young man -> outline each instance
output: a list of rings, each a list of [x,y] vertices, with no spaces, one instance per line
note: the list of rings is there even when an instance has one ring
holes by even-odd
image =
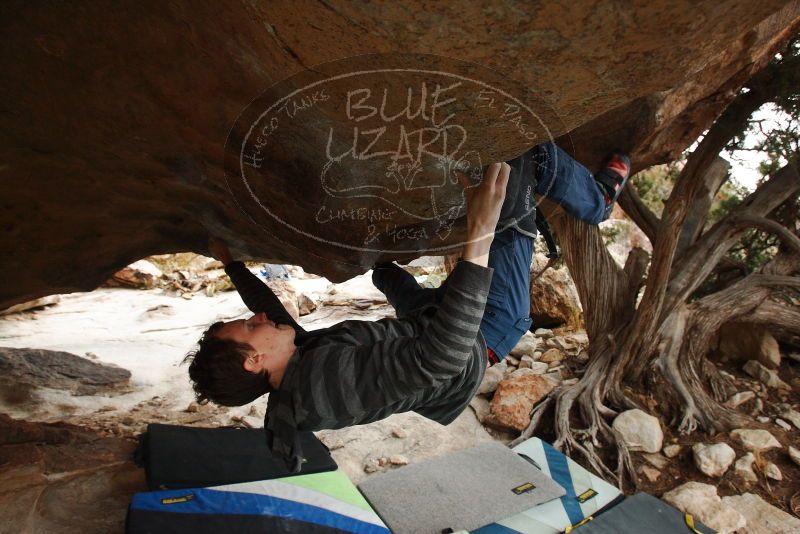
[[[462,412],[476,392],[490,359],[502,359],[530,326],[528,287],[533,238],[536,232],[533,213],[520,200],[532,196],[533,189],[563,203],[572,214],[602,219],[607,207],[603,192],[591,174],[553,145],[540,145],[509,163],[489,165],[479,186],[471,186],[465,176],[458,175],[467,196],[467,241],[462,257],[444,284],[436,290],[422,290],[411,275],[392,263],[379,264],[373,271],[373,281],[396,309],[398,318],[375,321],[345,321],[328,328],[307,332],[291,318],[274,294],[240,262],[234,262],[224,243],[210,239],[211,253],[226,265],[226,271],[253,315],[248,319],[213,324],[202,337],[199,349],[188,356],[190,377],[199,400],[240,406],[270,392],[264,430],[272,452],[284,458],[291,471],[297,472],[303,459],[296,430],[319,430],[374,422],[395,413],[413,411],[443,424],[449,424]],[[624,185],[630,164],[621,175],[610,176],[615,184]],[[512,190],[506,195],[513,166]]]

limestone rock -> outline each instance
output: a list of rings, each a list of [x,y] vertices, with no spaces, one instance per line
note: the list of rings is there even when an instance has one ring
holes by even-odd
[[[42,387],[69,391],[77,395],[91,395],[112,392],[127,384],[131,376],[130,371],[110,365],[97,363],[85,358],[66,352],[27,348],[0,348],[0,391],[16,391],[23,387],[34,388]]]
[[[734,473],[747,483],[754,483],[758,481],[758,478],[752,467],[755,460],[755,457],[752,452],[748,452],[736,461],[734,465]]]
[[[520,358],[519,368],[531,368],[534,361],[532,357],[525,355],[527,356],[522,356],[521,360]]]
[[[298,322],[300,315],[300,313],[298,306],[298,299],[296,291],[290,283],[284,280],[277,279],[273,280],[268,280],[267,284],[272,290],[286,309],[289,314]]]
[[[726,360],[739,361],[756,360],[764,366],[771,369],[777,369],[781,361],[781,356],[777,340],[773,336],[765,327],[758,325],[738,323],[729,323],[720,328],[718,350]]]
[[[742,391],[744,392],[739,392],[731,396],[724,404],[728,407],[735,408],[746,402],[755,398],[755,393],[751,391]]]
[[[560,350],[555,348],[551,348],[544,352],[541,356],[538,361],[546,363],[558,362],[562,361],[565,357],[564,353]]]
[[[654,468],[647,465],[642,465],[639,470],[640,474],[641,474],[651,482],[656,482],[662,473],[659,470]]]
[[[768,462],[765,467],[764,471],[765,477],[778,481],[783,481],[783,476],[781,472],[777,466],[772,462]]]
[[[645,453],[641,455],[645,460],[653,466],[658,469],[662,469],[666,468],[669,463],[667,458],[659,453]]]
[[[750,360],[744,365],[743,369],[746,373],[760,381],[768,387],[784,389],[791,389],[789,385],[784,382],[780,379],[775,371],[768,369],[758,362],[754,360]]]
[[[543,339],[548,339],[552,337],[553,337],[553,332],[551,329],[541,328],[537,328],[534,333],[534,335]]]
[[[722,503],[727,506],[736,510],[744,516],[747,522],[746,526],[738,534],[761,534],[790,533],[800,532],[800,519],[799,519],[768,503],[759,496],[751,493],[745,493],[741,495],[727,496],[722,498]]]
[[[300,316],[304,316],[309,314],[313,312],[317,309],[317,305],[315,301],[305,293],[300,293],[297,298],[298,302],[298,312]]]
[[[793,462],[799,466],[800,466],[800,450],[797,449],[789,445],[788,450],[788,454],[790,458]]]
[[[543,362],[535,361],[530,366],[531,371],[535,374],[542,374],[547,373],[549,368],[549,364]]]
[[[781,447],[780,443],[772,434],[765,430],[761,429],[735,429],[730,434],[731,439],[749,451],[755,451],[764,450],[772,448]]]
[[[533,406],[549,393],[554,388],[554,384],[549,380],[539,375],[525,375],[508,378],[500,383],[490,403],[492,418],[498,426],[511,429],[520,432],[526,428],[530,422],[530,413]]]
[[[149,289],[154,288],[159,278],[164,274],[154,264],[147,260],[139,260],[118,271],[107,281],[105,285],[111,287],[126,287],[140,289]]]
[[[612,427],[621,434],[624,441],[628,448],[634,451],[657,452],[661,449],[663,440],[663,432],[658,419],[638,409],[634,409],[623,412],[616,417],[612,423]]]
[[[567,268],[563,267],[557,269],[549,268],[544,271],[531,286],[531,315],[534,324],[556,324],[574,328],[582,324],[582,308],[574,282]],[[538,272],[543,268],[547,260],[540,254],[536,254],[534,260],[534,269]]]
[[[532,356],[533,354],[541,344],[541,340],[528,330],[510,351],[510,355],[518,357],[528,356]]]
[[[25,311],[30,311],[54,305],[61,301],[60,295],[50,295],[44,297],[21,303],[9,307],[5,309],[0,309],[0,316],[4,315],[8,315]]]
[[[744,517],[736,508],[724,503],[719,497],[715,486],[694,482],[688,482],[662,495],[662,499],[682,512],[690,514],[721,534],[731,534],[744,527],[747,523]]]
[[[692,448],[695,466],[703,473],[711,477],[721,477],[735,459],[736,455],[734,450],[727,443],[718,443],[711,445],[700,443],[695,443]]]
[[[478,390],[478,394],[487,394],[495,391],[500,381],[503,380],[507,367],[506,362],[500,362],[489,367],[485,372],[484,377]]]
[[[780,427],[784,430],[786,431],[790,431],[792,430],[792,426],[788,423],[780,418],[776,418],[775,420],[775,424]]]
[[[674,458],[679,455],[682,449],[680,445],[676,444],[672,444],[664,447],[662,451],[667,458]]]
[[[479,420],[482,424],[491,413],[490,404],[488,400],[484,396],[476,395],[470,402],[470,406],[473,410],[478,420]]]
[[[781,413],[781,417],[787,420],[793,424],[797,429],[800,429],[800,412],[790,408],[785,410]]]

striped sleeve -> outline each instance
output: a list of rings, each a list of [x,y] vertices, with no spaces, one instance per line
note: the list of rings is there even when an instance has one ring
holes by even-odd
[[[304,397],[305,411],[309,414],[302,429],[338,428],[359,422],[366,415],[407,400],[424,389],[435,387],[463,372],[472,355],[483,314],[493,270],[462,260],[450,275],[445,295],[436,312],[421,335],[417,337],[393,337],[368,345],[335,345],[335,350],[328,346],[319,347],[305,362],[311,367],[305,372],[307,393]]]
[[[230,278],[247,308],[255,313],[266,312],[269,319],[279,324],[289,324],[299,333],[305,331],[292,317],[271,289],[248,269],[242,262],[236,261],[225,266],[225,272]]]

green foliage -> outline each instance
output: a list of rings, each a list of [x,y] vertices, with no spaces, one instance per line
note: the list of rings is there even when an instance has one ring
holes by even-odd
[[[679,174],[683,164],[683,160],[678,161],[665,165],[658,165],[647,169],[636,174],[632,181],[638,194],[646,206],[660,218],[664,205],[670,194]]]

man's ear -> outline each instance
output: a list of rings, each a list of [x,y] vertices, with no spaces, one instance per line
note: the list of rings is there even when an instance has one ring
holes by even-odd
[[[253,373],[259,373],[263,372],[263,365],[266,355],[257,353],[252,351],[245,359],[243,363],[243,366],[246,371]]]

